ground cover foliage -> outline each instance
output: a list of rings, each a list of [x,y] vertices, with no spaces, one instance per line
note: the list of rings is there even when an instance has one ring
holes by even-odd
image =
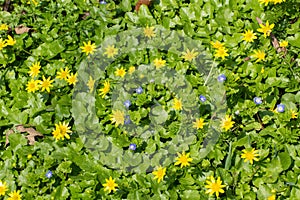
[[[300,147],[298,140],[300,135],[298,117],[300,98],[299,86],[300,76],[299,60],[300,38],[300,0],[225,0],[195,0],[191,1],[153,0],[149,6],[143,5],[136,12],[135,7],[137,1],[129,0],[112,1],[80,0],[39,1],[35,0],[8,1],[0,0],[2,7],[0,14],[0,84],[0,199],[222,199],[268,199],[299,199]]]

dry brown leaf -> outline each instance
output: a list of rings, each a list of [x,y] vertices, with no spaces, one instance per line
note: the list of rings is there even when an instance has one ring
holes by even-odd
[[[15,30],[16,34],[21,34],[29,32],[29,31],[32,29],[22,25],[20,25],[16,27]]]
[[[142,4],[149,6],[152,1],[153,0],[139,0],[136,4],[135,9],[137,12]]]
[[[13,129],[9,129],[11,130],[7,131],[6,136],[6,146],[9,143],[8,136],[13,133],[15,132],[14,129],[19,132],[21,133],[26,132],[28,133],[28,135],[24,137],[28,138],[27,139],[29,143],[29,145],[33,145],[35,142],[35,138],[36,136],[41,137],[42,137],[44,136],[33,128],[26,128],[22,125],[18,125]]]

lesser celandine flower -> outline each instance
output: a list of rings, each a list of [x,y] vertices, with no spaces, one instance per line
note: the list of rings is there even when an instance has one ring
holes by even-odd
[[[94,42],[92,45],[91,41],[86,42],[88,43],[84,42],[83,43],[84,45],[80,47],[82,50],[82,52],[86,53],[86,55],[93,54],[96,48],[96,46]]]
[[[274,194],[270,196],[269,196],[267,200],[276,200],[276,195]]]
[[[128,70],[128,73],[131,74],[135,71],[135,67],[134,66],[130,66]]]
[[[144,28],[144,35],[149,38],[155,37],[156,35],[154,31],[154,27],[152,27],[146,26],[148,27]]]
[[[174,98],[173,103],[173,108],[176,110],[182,110],[182,103],[180,99]]]
[[[198,118],[200,119],[196,119],[196,121],[192,123],[194,124],[193,127],[197,129],[202,129],[204,126],[205,125],[204,120],[203,118]]]
[[[64,68],[66,69],[60,68],[60,71],[57,72],[57,74],[56,78],[63,80],[66,80],[67,82],[68,77],[70,74],[70,69],[69,71],[68,67]]]
[[[224,119],[222,121],[221,127],[223,130],[224,128],[226,132],[227,131],[231,128],[232,128],[234,123],[236,122],[232,121],[232,117],[228,115],[226,115]]]
[[[116,191],[116,187],[118,187],[118,184],[116,184],[114,178],[113,180],[111,176],[110,175],[109,179],[105,179],[106,183],[104,184],[102,184],[104,188],[104,191],[108,191],[110,193],[112,191],[116,192],[114,191]]]
[[[293,110],[289,111],[291,112],[291,119],[297,119],[298,115],[299,114],[295,111]]]
[[[69,133],[71,133],[73,132],[69,129],[72,128],[68,126],[68,123],[62,122],[64,123],[59,122],[59,124],[55,124],[56,129],[52,131],[53,137],[57,140],[64,140],[64,138],[70,139]]]
[[[0,196],[4,196],[5,194],[8,189],[6,183],[7,182],[4,182],[0,181]]]
[[[48,93],[50,92],[50,88],[53,87],[52,82],[55,80],[51,80],[51,77],[49,77],[46,79],[43,75],[42,80],[41,82],[40,80],[40,85],[42,93],[45,89]]]
[[[288,45],[288,41],[282,40],[284,41],[282,41],[279,43],[280,47],[287,47]]]
[[[258,59],[255,61],[257,62],[266,60],[265,59],[266,54],[262,51],[260,50],[254,50],[254,54],[253,57]]]
[[[269,3],[273,0],[259,0],[260,4],[264,4],[266,7],[268,4]]]
[[[111,119],[110,119],[112,122],[113,124],[114,122],[117,127],[119,124],[124,125],[124,123],[125,117],[123,112],[119,110],[113,110],[111,115]]]
[[[251,165],[252,163],[253,165],[253,160],[256,161],[258,161],[258,158],[255,158],[258,156],[257,152],[259,151],[254,149],[256,148],[252,148],[252,149],[248,151],[249,150],[244,149],[243,151],[242,149],[243,154],[241,154],[241,158],[242,158],[246,159],[243,161],[245,162],[249,161]]]
[[[164,60],[160,58],[161,59],[156,58],[153,62],[155,67],[158,69],[165,66],[166,64],[166,60]]]
[[[257,29],[258,33],[259,32],[265,33],[264,34],[265,39],[266,37],[271,35],[270,34],[275,25],[273,24],[270,25],[268,21],[267,20],[266,24],[267,25],[259,24],[261,28]]]
[[[38,75],[40,71],[41,65],[40,67],[40,62],[36,62],[32,64],[33,65],[29,67],[30,71],[28,72],[30,76],[34,77],[38,76]]]
[[[10,35],[8,35],[8,39],[4,40],[6,41],[6,45],[8,45],[12,46],[16,43],[16,39],[15,41]]]
[[[126,72],[124,68],[122,67],[120,68],[119,68],[115,71],[115,75],[123,78],[126,74]]]
[[[107,80],[106,79],[103,85],[103,88],[99,89],[100,94],[102,97],[103,99],[110,90],[110,82]]]
[[[216,49],[214,57],[215,56],[217,58],[222,58],[222,60],[226,59],[224,58],[230,55],[226,52],[229,51],[224,47],[223,47],[221,48]]]
[[[224,193],[224,190],[222,188],[227,187],[224,185],[222,185],[222,182],[219,176],[217,179],[217,180],[212,176],[210,176],[206,181],[207,185],[204,187],[208,189],[206,192],[207,193],[210,195],[213,195],[215,192],[216,194],[217,199],[219,197],[219,193]]]
[[[14,191],[9,194],[9,198],[6,200],[21,200],[22,195],[20,193],[21,191],[20,190],[16,191],[17,190]]]
[[[91,75],[89,78],[88,84],[87,82],[87,87],[88,85],[90,91],[91,93],[94,89],[95,81],[92,77]]]
[[[185,53],[184,51],[183,54],[181,57],[186,61],[190,61],[191,62],[195,57],[196,59],[196,57],[198,54],[198,52],[193,49],[190,51],[188,48]]]
[[[0,38],[0,51],[5,47],[7,46],[6,42],[2,40],[4,39]]]
[[[158,180],[157,181],[159,184],[161,180],[162,181],[166,173],[166,168],[164,168],[160,166],[159,166],[157,170],[152,172],[152,173],[155,177],[153,178]]]
[[[0,31],[4,30],[8,30],[9,28],[10,27],[6,24],[1,24],[0,27]]]
[[[106,49],[105,53],[103,54],[107,56],[107,58],[113,58],[117,53],[118,55],[118,49],[113,46],[115,45],[109,45]]]
[[[73,84],[74,86],[77,81],[77,73],[73,74],[74,73],[70,73],[67,77],[67,81],[69,85],[72,85]]]
[[[36,80],[32,79],[27,83],[27,89],[26,87],[27,92],[34,92],[38,90],[39,90],[40,86],[39,87],[40,80]]]
[[[241,35],[245,36],[243,38],[244,41],[249,42],[253,42],[255,38],[256,39],[257,39],[256,35],[255,37],[256,33],[253,33],[253,30],[247,30]]]
[[[213,47],[213,48],[217,49],[225,47],[224,46],[224,44],[218,41],[214,42],[211,41],[210,43]]]
[[[187,166],[191,165],[190,164],[189,161],[190,163],[193,159],[189,157],[190,153],[185,154],[185,152],[181,152],[183,153],[181,155],[178,151],[177,153],[178,157],[176,158],[177,162],[175,162],[175,165],[180,165],[181,168]]]

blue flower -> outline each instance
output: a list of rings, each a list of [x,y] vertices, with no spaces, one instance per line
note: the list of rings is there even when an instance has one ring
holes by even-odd
[[[199,98],[201,102],[205,102],[206,101],[206,97],[202,95],[200,95]]]
[[[131,123],[130,116],[128,115],[126,115],[124,120],[124,124],[127,125]]]
[[[102,0],[102,1],[99,2],[99,3],[104,5],[108,3],[106,2]]]
[[[129,149],[135,151],[136,149],[136,144],[132,143],[129,145]]]
[[[258,105],[262,104],[262,98],[260,97],[254,97],[254,99],[253,100],[256,105]]]
[[[46,177],[50,179],[51,178],[53,174],[52,171],[48,170],[46,174],[45,175]]]
[[[124,103],[124,106],[127,108],[129,108],[131,104],[131,101],[130,100],[126,100]]]
[[[139,94],[141,94],[143,91],[142,87],[140,87],[136,89],[136,93]]]
[[[277,111],[282,113],[283,112],[285,111],[285,105],[283,104],[278,104],[277,107]]]
[[[226,80],[226,76],[224,74],[220,74],[222,75],[219,75],[217,79],[218,79],[219,82],[224,82]]]

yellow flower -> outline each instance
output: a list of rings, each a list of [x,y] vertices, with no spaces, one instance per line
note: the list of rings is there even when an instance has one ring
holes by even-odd
[[[4,182],[0,181],[0,196],[5,196],[5,194],[8,189],[6,183],[7,182]]]
[[[280,47],[287,47],[288,45],[288,41],[282,40],[284,41],[282,41],[279,43]]]
[[[28,154],[27,157],[27,159],[31,159],[32,158],[32,154]]]
[[[45,89],[49,94],[50,90],[50,87],[53,87],[52,82],[55,80],[51,80],[50,81],[51,77],[48,77],[47,80],[43,75],[42,79],[44,80],[40,81],[40,85],[42,90],[41,89],[42,93]]]
[[[182,103],[180,99],[174,98],[173,104],[173,108],[176,110],[182,110]]]
[[[105,81],[104,83],[104,87],[100,89],[99,90],[101,96],[102,94],[102,98],[104,98],[106,94],[110,91],[110,85],[109,81]]]
[[[91,41],[88,41],[88,43],[83,42],[84,46],[79,47],[83,50],[81,51],[86,53],[86,55],[93,54],[95,50],[96,46],[95,43],[91,44]]]
[[[223,61],[227,55],[228,56],[230,55],[226,52],[229,51],[224,47],[220,48],[219,48],[216,50],[215,57],[220,58],[222,58]]]
[[[94,88],[95,80],[93,80],[93,79],[90,75],[88,83],[87,84],[88,88],[89,87],[90,92],[92,92]]]
[[[60,68],[60,70],[61,71],[57,72],[57,76],[56,76],[58,79],[65,80],[67,81],[70,71],[67,66],[65,69]]]
[[[276,200],[276,195],[274,194],[270,196],[269,196],[267,200]]]
[[[69,85],[72,85],[73,84],[74,86],[77,81],[77,73],[75,74],[71,73],[71,74],[67,76],[67,83],[68,81]]]
[[[265,59],[266,54],[262,51],[260,50],[254,50],[254,54],[253,57],[258,59],[255,61],[257,62],[266,60]]]
[[[8,35],[8,39],[4,40],[6,41],[6,45],[8,45],[12,46],[16,43],[16,39],[15,41],[10,35]]]
[[[27,84],[27,86],[26,90],[29,92],[33,92],[37,91],[40,87],[39,85],[40,81],[38,80],[31,79]]]
[[[0,31],[4,30],[8,30],[9,28],[10,27],[6,24],[1,24],[0,27]]]
[[[207,193],[209,193],[209,195],[213,195],[215,192],[218,199],[219,196],[219,193],[224,193],[224,191],[225,190],[221,189],[225,187],[225,185],[222,185],[222,181],[221,181],[219,176],[216,181],[215,178],[211,176],[211,177],[208,178],[211,180],[206,180],[207,185],[204,187],[208,189],[206,192]]]
[[[124,113],[122,111],[118,110],[113,110],[112,112],[111,119],[109,119],[113,122],[111,123],[115,123],[115,126],[118,126],[119,124],[124,125],[124,119],[125,121]]]
[[[261,68],[261,73],[263,74],[265,70],[264,71],[264,67]]]
[[[40,71],[41,65],[40,67],[40,62],[35,62],[37,63],[33,63],[33,64],[30,68],[29,66],[30,71],[28,72],[30,76],[35,77],[36,75],[37,77]]]
[[[252,150],[248,151],[245,149],[242,151],[244,153],[241,155],[241,159],[242,158],[246,159],[243,161],[245,162],[249,161],[251,165],[252,163],[253,165],[253,160],[258,161],[258,158],[255,158],[258,156],[257,152],[259,151],[254,149],[256,148],[252,148]]]
[[[291,111],[291,119],[296,119],[298,115],[298,113],[296,111],[292,110]]]
[[[108,58],[113,58],[117,53],[118,55],[118,49],[114,47],[114,45],[109,46],[111,45],[109,45],[106,49],[106,53],[105,51],[104,55],[107,55]]]
[[[53,136],[56,140],[60,140],[60,139],[64,140],[64,138],[70,139],[70,135],[69,137],[68,133],[72,133],[73,132],[69,129],[72,128],[68,126],[68,123],[62,122],[64,123],[59,122],[59,124],[55,124],[55,128],[56,127],[52,132]]]
[[[213,48],[219,49],[220,48],[224,48],[224,44],[219,42],[220,41],[212,42],[211,40],[210,44],[214,47]]]
[[[165,66],[166,62],[166,60],[162,60],[161,58],[159,59],[156,58],[153,62],[154,62],[154,66],[158,69]]]
[[[20,195],[20,190],[16,191],[14,191],[9,194],[9,198],[6,200],[21,200],[21,196],[23,195]]]
[[[194,124],[193,127],[197,129],[202,129],[204,125],[205,125],[204,120],[203,118],[196,119],[196,122],[192,123]]]
[[[259,0],[260,4],[265,4],[266,7],[270,1],[271,2],[273,1],[271,0]]]
[[[198,52],[194,52],[194,50],[193,48],[191,52],[188,48],[185,53],[184,51],[183,54],[181,57],[186,61],[192,61],[198,54]]]
[[[126,72],[124,68],[122,67],[120,68],[119,68],[115,71],[115,75],[118,76],[122,77],[123,78],[125,76]]]
[[[184,151],[181,155],[178,151],[177,153],[178,157],[176,158],[177,162],[176,161],[175,165],[180,165],[178,164],[182,165],[180,166],[181,168],[187,166],[191,165],[190,164],[189,162],[190,162],[194,159],[190,158],[189,157],[190,153],[185,154],[185,153]]]
[[[145,29],[144,27],[144,35],[149,38],[157,36],[156,35],[154,31],[154,27],[150,27],[148,25]]]
[[[102,184],[104,188],[104,191],[107,191],[108,189],[109,193],[112,191],[116,192],[114,191],[116,191],[116,187],[118,187],[118,184],[115,183],[115,179],[114,181],[110,175],[109,179],[105,179],[106,183],[104,184]]]
[[[32,1],[35,6],[39,5],[37,4],[39,3],[35,0],[29,0],[27,3],[27,4],[31,4],[31,1]]]
[[[285,0],[273,0],[274,5],[275,4],[285,2]]]
[[[6,42],[2,40],[4,39],[0,38],[0,50],[1,50],[5,47],[7,46]]]
[[[255,38],[256,39],[258,38],[255,36],[256,34],[255,32],[254,34],[252,30],[249,30],[245,31],[242,35],[244,36],[243,40],[245,40],[247,42],[253,42]]]
[[[154,179],[158,179],[157,180],[159,184],[161,180],[162,181],[166,173],[166,168],[162,168],[161,165],[157,170],[152,172],[153,174],[154,175],[155,175]]]
[[[264,33],[264,37],[267,38],[265,37],[270,36],[270,34],[275,25],[273,24],[269,25],[269,23],[267,20],[266,25],[260,24],[259,24],[261,28],[257,29],[257,31]]]
[[[128,70],[128,73],[131,74],[135,71],[135,67],[134,66],[130,66]]]
[[[228,115],[226,115],[224,119],[222,121],[221,128],[225,129],[225,131],[227,131],[231,128],[232,128],[234,123],[236,122],[232,121],[232,117]]]

